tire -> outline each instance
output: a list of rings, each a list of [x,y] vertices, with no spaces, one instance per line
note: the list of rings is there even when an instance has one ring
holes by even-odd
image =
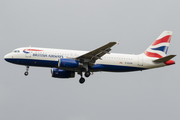
[[[28,74],[28,72],[25,72],[24,75],[27,76]]]
[[[84,78],[80,78],[79,83],[82,84],[86,81],[85,80]]]
[[[88,77],[92,74],[88,71],[86,72],[85,73],[85,77]]]

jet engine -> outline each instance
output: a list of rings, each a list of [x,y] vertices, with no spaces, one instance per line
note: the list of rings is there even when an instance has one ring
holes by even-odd
[[[51,71],[52,77],[59,78],[74,78],[75,76],[75,72],[73,71],[68,71],[56,68],[52,68]]]
[[[70,68],[80,68],[84,65],[78,61],[71,59],[58,59],[58,67],[61,68],[59,67]]]

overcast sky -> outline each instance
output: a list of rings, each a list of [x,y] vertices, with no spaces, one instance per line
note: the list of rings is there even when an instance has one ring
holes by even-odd
[[[180,47],[180,24],[179,26],[180,18],[180,1],[176,0],[0,0],[0,41],[1,45],[0,50],[0,66],[1,71],[0,80],[0,119],[3,120],[91,120],[168,120],[180,120],[180,95],[179,60],[179,56],[174,57],[176,64],[171,66],[139,72],[119,73],[98,72],[88,78],[83,85],[79,84],[79,75],[71,79],[61,79],[51,78],[50,68],[30,67],[29,74],[26,78],[24,75],[25,67],[8,63],[3,59],[4,55],[16,48],[30,46],[36,47],[57,48],[63,49],[86,50],[90,51],[103,45],[111,41],[120,41],[120,44],[113,47],[111,52],[133,54],[141,54],[163,31],[168,30],[173,31],[173,35],[168,54],[174,54],[179,55]]]

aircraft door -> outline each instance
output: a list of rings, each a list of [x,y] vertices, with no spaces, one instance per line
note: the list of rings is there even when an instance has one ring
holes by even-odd
[[[143,66],[143,56],[141,55],[139,56],[138,57],[138,64],[139,66]]]
[[[25,57],[30,58],[31,56],[31,51],[27,51],[29,52],[26,52]]]

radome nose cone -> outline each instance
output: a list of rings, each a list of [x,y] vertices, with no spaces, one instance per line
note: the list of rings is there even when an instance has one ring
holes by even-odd
[[[9,55],[10,54],[7,54],[4,56],[4,60],[8,62],[10,61],[8,61]]]
[[[4,56],[4,60],[8,62],[6,55]]]
[[[8,59],[7,58],[7,53],[4,57],[4,60]]]

